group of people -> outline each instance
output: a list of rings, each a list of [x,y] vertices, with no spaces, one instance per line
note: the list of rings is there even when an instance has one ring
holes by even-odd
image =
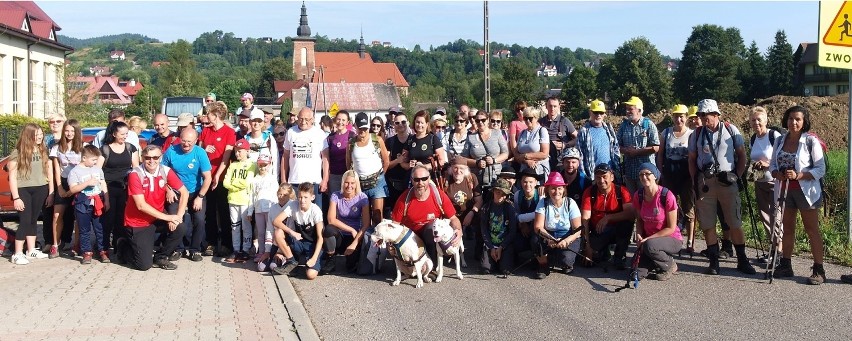
[[[21,221],[12,262],[23,266],[32,258],[56,258],[64,245],[73,250],[84,262],[125,262],[138,269],[174,269],[181,256],[196,262],[217,254],[227,262],[255,262],[258,270],[286,274],[305,263],[307,278],[335,271],[335,256],[345,256],[345,270],[365,275],[379,272],[386,250],[370,241],[371,228],[387,217],[408,227],[424,241],[427,254],[436,260],[436,247],[449,247],[435,242],[430,226],[437,219],[448,219],[456,234],[449,245],[469,244],[484,273],[510,274],[534,259],[536,278],[546,278],[553,269],[570,274],[577,260],[626,268],[628,246],[633,239],[642,258],[638,268],[643,277],[666,280],[678,271],[673,256],[684,247],[692,253],[696,221],[707,242],[708,274],[720,274],[720,258],[737,256],[737,270],[748,275],[756,272],[746,255],[739,196],[745,177],[755,182],[755,197],[763,227],[771,234],[783,225],[783,238],[777,238],[781,254],[774,276],[793,277],[791,262],[797,214],[801,216],[812,247],[814,266],[807,283],[819,284],[826,281],[817,210],[822,202],[820,179],[825,175],[824,151],[819,139],[810,132],[810,112],[801,106],[789,108],[782,119],[783,133],[767,127],[767,110],[755,106],[749,121],[754,132],[749,145],[736,126],[721,120],[722,113],[714,100],[706,99],[694,106],[676,105],[672,110],[673,125],[661,132],[644,114],[642,100],[635,96],[625,102],[626,116],[617,128],[606,122],[607,109],[601,100],[589,103],[590,119],[578,128],[561,112],[558,98],[547,98],[543,110],[520,102],[513,107],[515,119],[505,123],[502,111],[483,112],[462,104],[453,116],[443,108],[406,115],[400,107],[390,108],[386,117],[340,111],[329,122],[319,125],[311,108],[302,108],[281,121],[254,106],[251,94],[242,95],[235,128],[227,123],[231,111],[211,93],[196,126],[192,117],[178,119],[178,131],[171,131],[166,115],[153,117],[155,134],[143,149],[120,110],[111,111],[109,128],[84,145],[79,122],[56,115],[48,119],[52,134],[45,135],[36,124],[26,125],[8,164],[13,197]],[[45,206],[50,213],[45,234],[48,254],[35,247],[36,218]],[[773,221],[777,197],[785,198],[782,225]],[[722,220],[723,238],[717,237],[716,220]]]

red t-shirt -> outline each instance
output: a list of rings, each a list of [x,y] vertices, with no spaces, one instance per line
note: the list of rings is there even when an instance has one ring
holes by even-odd
[[[217,130],[210,126],[203,128],[201,135],[199,137],[199,146],[206,149],[206,147],[211,145],[215,147],[215,152],[207,154],[211,164],[211,174],[215,175],[222,161],[226,146],[234,146],[236,142],[235,132],[231,127],[224,125]]]
[[[617,185],[613,184],[608,195],[598,192],[594,210],[591,204],[591,196],[592,190],[597,190],[597,186],[593,185],[585,190],[582,197],[582,201],[581,210],[591,210],[592,214],[590,220],[592,225],[596,225],[599,220],[603,218],[605,214],[617,213],[623,210],[619,206],[617,194],[613,190]],[[617,186],[621,189],[622,195],[622,204],[632,203],[632,198],[625,186]]]
[[[148,177],[141,180],[137,172],[133,170],[128,177],[128,196],[127,205],[125,211],[125,225],[132,228],[140,228],[150,226],[156,219],[138,209],[132,197],[134,195],[144,195],[145,201],[155,209],[159,211],[165,211],[167,184],[172,188],[178,189],[184,186],[174,170],[168,170],[167,179],[163,181],[162,176],[158,175],[153,178],[153,185]]]
[[[435,191],[430,188],[430,197],[426,200],[421,202],[412,196],[408,206],[407,215],[403,217],[403,212],[405,209],[405,201],[408,194],[412,189],[404,191],[396,203],[391,217],[393,221],[399,222],[405,226],[411,229],[416,233],[420,233],[424,228],[424,226],[439,218],[448,218],[454,216],[456,213],[450,198],[444,192],[439,190]],[[444,213],[444,217],[440,217],[441,212],[436,199],[432,196],[437,192],[441,197],[441,201]]]

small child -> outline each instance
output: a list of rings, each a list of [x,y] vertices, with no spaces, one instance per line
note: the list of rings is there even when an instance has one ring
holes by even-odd
[[[287,272],[291,271],[299,264],[292,256],[289,249],[286,245],[282,248],[276,245],[273,238],[275,228],[273,223],[278,216],[287,209],[289,202],[295,199],[292,186],[287,183],[283,183],[278,187],[277,194],[277,203],[272,204],[266,216],[266,222],[264,234],[260,235],[264,237],[264,250],[258,253],[257,267],[258,271],[262,272],[267,270],[274,271],[280,266],[286,266],[288,260],[285,256],[285,247],[287,254],[290,254],[289,260],[292,264]],[[292,214],[291,210],[283,215],[282,222]]]
[[[103,228],[100,221],[100,217],[104,211],[109,209],[108,193],[103,170],[95,166],[102,152],[96,147],[87,144],[82,150],[81,162],[72,169],[68,176],[69,189],[68,193],[74,196],[73,206],[79,229],[80,247],[82,254],[81,264],[91,264],[93,255],[92,241],[90,239],[90,233],[94,232],[96,245],[100,249],[99,256],[101,263],[110,263],[107,251],[109,247],[108,242],[104,237]]]
[[[480,216],[482,232],[486,250],[483,254],[481,261],[482,270],[487,274],[496,273],[509,276],[514,259],[513,245],[518,223],[516,211],[510,200],[506,200],[511,194],[511,183],[503,178],[497,180],[492,190],[492,201],[484,207]]]
[[[316,278],[322,266],[322,261],[320,255],[323,248],[323,214],[320,208],[315,204],[314,185],[310,183],[301,183],[298,188],[297,201],[290,202],[285,209],[274,220],[276,242],[282,250],[287,259],[285,264],[275,270],[280,274],[287,274],[295,267],[288,265],[293,263],[293,258],[298,257],[306,263],[306,276],[309,281]],[[283,222],[287,219],[286,226]]]
[[[252,192],[252,180],[256,171],[256,165],[248,160],[249,144],[245,139],[241,139],[235,143],[235,154],[237,161],[230,163],[223,184],[228,191],[228,199],[230,218],[232,230],[232,239],[233,253],[224,261],[227,263],[244,262],[249,259],[248,251],[251,247],[252,234],[251,223],[253,207],[251,203]]]
[[[271,226],[267,226],[268,216],[270,209],[278,200],[276,193],[279,186],[277,178],[271,171],[271,155],[262,152],[258,157],[257,162],[257,173],[252,180],[252,199],[254,212],[255,232],[253,242],[253,247],[256,252],[255,262],[258,262],[261,256],[264,252],[260,241],[264,239],[265,233],[267,229],[272,230]]]

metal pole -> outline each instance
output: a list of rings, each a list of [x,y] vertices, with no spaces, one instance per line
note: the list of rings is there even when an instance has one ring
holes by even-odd
[[[486,113],[491,111],[490,104],[491,106],[490,91],[490,56],[489,27],[488,1],[484,1],[484,109]]]
[[[847,154],[847,175],[852,173],[852,90],[847,90],[849,95],[849,113],[848,117],[849,119],[848,123]],[[852,213],[849,212],[852,210],[852,177],[847,177],[847,207],[846,211],[847,217],[847,244],[852,244]],[[852,70],[847,70],[849,81],[849,87],[852,88]]]

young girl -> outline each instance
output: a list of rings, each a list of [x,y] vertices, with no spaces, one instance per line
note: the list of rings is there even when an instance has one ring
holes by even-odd
[[[7,166],[9,174],[9,185],[15,209],[19,212],[19,226],[15,243],[15,253],[11,258],[11,262],[17,265],[25,265],[30,263],[26,257],[40,259],[49,257],[36,248],[37,218],[45,204],[52,205],[52,189],[53,177],[49,176],[53,174],[52,165],[48,160],[47,148],[44,143],[44,133],[37,124],[27,123],[24,127],[17,142],[15,150],[10,154]],[[25,241],[28,246],[28,252],[24,254],[23,249]]]
[[[82,254],[81,264],[91,264],[93,255],[92,244],[89,238],[90,232],[94,232],[97,247],[100,249],[99,258],[102,263],[110,263],[108,254],[109,244],[104,237],[100,217],[109,206],[107,186],[102,168],[95,167],[101,154],[97,147],[88,145],[83,148],[81,162],[70,171],[67,180],[69,187],[67,194],[73,197],[73,207],[80,231],[80,247]],[[102,192],[105,198],[100,197]]]
[[[258,271],[262,272],[268,270],[274,271],[280,266],[293,265],[285,272],[289,273],[299,263],[293,259],[292,254],[285,244],[283,248],[275,244],[273,237],[275,228],[273,223],[278,216],[285,211],[290,201],[295,199],[292,186],[287,183],[283,183],[278,187],[277,194],[277,202],[271,205],[266,216],[266,222],[264,234],[262,235],[264,239],[264,250],[258,253],[257,267]],[[283,216],[282,221],[291,215],[291,211]],[[285,248],[290,257],[285,256]],[[286,263],[289,259],[290,263]]]
[[[275,233],[276,241],[288,259],[286,263],[291,264],[294,257],[298,257],[305,262],[307,279],[312,280],[316,278],[322,266],[320,255],[323,247],[323,221],[321,208],[313,203],[315,199],[313,183],[301,183],[298,188],[298,201],[290,202],[285,210],[278,215],[273,223],[276,229]],[[292,266],[283,266],[275,271],[280,274],[290,273],[287,269],[293,270]],[[286,226],[283,222],[287,219]]]
[[[251,204],[252,188],[251,180],[256,172],[256,165],[248,160],[249,143],[244,139],[237,141],[234,148],[237,161],[230,163],[223,184],[228,191],[228,200],[232,233],[232,239],[233,253],[224,261],[228,263],[243,262],[249,259],[248,252],[251,246],[251,216],[253,209]]]
[[[516,211],[511,200],[507,200],[512,193],[511,184],[507,179],[498,179],[493,188],[492,201],[484,207],[481,216],[481,228],[486,252],[482,254],[481,264],[484,274],[499,273],[503,275],[509,275],[514,261],[514,254],[513,245],[518,223]]]
[[[73,167],[80,163],[82,148],[82,138],[81,127],[76,119],[67,120],[62,129],[62,135],[58,142],[50,150],[49,156],[53,161],[54,177],[54,181],[60,185],[56,187],[54,198],[53,223],[53,236],[52,245],[49,252],[49,258],[53,259],[59,256],[59,243],[66,224],[69,228],[73,226],[73,216],[71,213],[66,222],[65,215],[67,205],[71,203],[72,199],[69,191],[68,177]]]
[[[257,163],[257,170],[258,172],[252,180],[252,200],[254,209],[255,237],[252,242],[256,253],[255,262],[259,261],[264,252],[260,243],[265,237],[266,231],[272,231],[271,225],[267,225],[269,212],[278,199],[276,195],[276,190],[279,186],[277,178],[271,171],[272,167],[270,154],[262,153],[258,156]],[[271,232],[268,240],[271,244]]]

